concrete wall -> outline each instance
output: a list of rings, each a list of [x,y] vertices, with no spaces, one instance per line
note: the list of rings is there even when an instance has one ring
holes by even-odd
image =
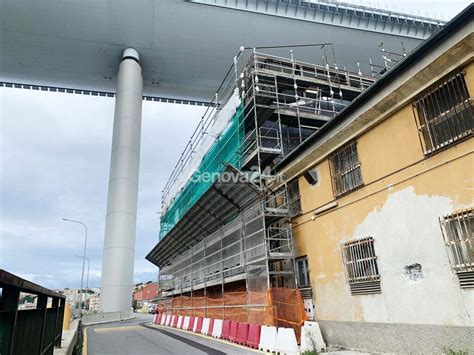
[[[460,329],[459,338],[474,333],[474,289],[460,289],[457,277],[452,271],[438,220],[441,216],[473,205],[474,175],[474,142],[471,138],[428,157],[424,156],[411,103],[402,106],[391,115],[356,138],[364,186],[336,200],[333,193],[328,161],[322,158],[313,168],[319,174],[319,182],[312,187],[302,176],[299,181],[303,214],[293,221],[293,232],[298,256],[307,255],[314,298],[316,317],[327,336],[328,343],[360,348],[360,340],[374,333],[366,323],[391,325],[384,334],[391,338],[409,332],[409,325],[419,325],[419,334],[414,338],[423,349],[428,349],[433,326],[440,333],[450,334]],[[352,296],[345,276],[340,244],[346,240],[371,235],[375,240],[375,247],[381,279],[381,294]],[[474,63],[462,64],[470,95],[474,96]],[[421,273],[411,278],[405,267],[416,263],[421,264]],[[358,322],[352,331],[353,342],[344,337],[351,322]],[[370,350],[396,350],[388,341],[384,349],[374,343]],[[337,206],[313,217],[314,212],[335,202]],[[450,346],[454,338],[449,336],[447,340],[439,343]],[[471,341],[463,341],[459,346],[472,345]]]

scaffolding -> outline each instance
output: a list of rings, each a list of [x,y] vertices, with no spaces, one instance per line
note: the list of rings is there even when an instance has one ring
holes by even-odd
[[[325,46],[323,46],[323,66],[295,60],[293,53],[287,58],[251,51],[241,50],[181,156],[163,192],[160,241],[146,258],[160,267],[159,281],[162,292],[161,305],[176,314],[208,316],[267,324],[292,326],[296,329],[305,318],[295,272],[295,254],[291,226],[291,197],[285,181],[277,191],[269,190],[269,182],[279,178],[273,171],[277,163],[335,116],[364,90],[374,82],[374,78],[329,65]],[[234,179],[223,181],[224,174],[231,174]]]

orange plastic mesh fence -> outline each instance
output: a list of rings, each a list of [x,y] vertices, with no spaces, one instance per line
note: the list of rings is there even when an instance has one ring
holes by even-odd
[[[298,340],[300,336],[301,327],[307,318],[305,313],[303,300],[299,289],[295,289],[279,287],[271,289],[272,295],[272,302],[275,310],[274,315],[277,327],[290,327],[294,329]]]
[[[297,289],[278,287],[274,287],[264,292],[225,292],[223,297],[195,296],[181,296],[175,297],[168,303],[165,311],[178,315],[189,316],[207,317],[217,319],[223,319],[262,325],[273,325],[283,327],[289,327],[294,328],[298,339],[300,339],[300,328],[306,319],[303,302],[300,291]]]

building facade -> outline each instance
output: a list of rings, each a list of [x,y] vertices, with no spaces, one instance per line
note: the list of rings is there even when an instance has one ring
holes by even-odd
[[[144,303],[153,303],[158,298],[159,294],[159,285],[155,281],[150,283],[136,286],[136,287],[133,293],[133,302],[136,308],[141,308]]]
[[[277,167],[279,173],[285,175],[293,186],[299,211],[292,220],[298,275],[311,290],[314,314],[329,344],[374,351],[441,351],[446,348],[460,351],[473,350],[474,314],[474,192],[474,143],[472,139],[474,120],[473,6],[471,6],[381,78],[340,115],[301,146]]]
[[[94,312],[99,312],[100,310],[100,294],[97,293],[89,297],[87,301],[88,303],[88,310]]]
[[[160,308],[163,312],[295,328],[298,337],[304,320],[311,319],[318,321],[326,342],[331,345],[368,351],[409,352],[474,351],[472,342],[474,298],[473,211],[473,108],[474,78],[472,21],[474,9],[473,4],[408,55],[401,55],[397,64],[368,76],[343,70],[326,62],[322,66],[298,61],[291,50],[289,59],[254,51],[244,58],[246,51],[240,53],[182,155],[164,191],[159,242],[146,258],[160,268]]]

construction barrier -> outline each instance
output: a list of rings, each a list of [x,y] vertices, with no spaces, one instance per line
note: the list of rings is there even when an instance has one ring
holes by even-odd
[[[317,350],[315,351],[321,352],[326,349],[326,345],[323,339],[322,334],[319,327],[319,323],[315,322],[306,321],[303,326],[301,332],[301,352]]]
[[[278,328],[277,334],[276,347],[276,352],[281,354],[292,355],[298,355],[299,351],[297,342],[295,332],[293,328]]]
[[[184,319],[182,329],[187,330],[189,326],[190,318],[189,316],[185,316]]]
[[[252,347],[250,348],[258,349],[259,347],[261,330],[261,326],[260,325],[250,324],[249,327],[248,331],[247,346]]]
[[[201,334],[205,335],[209,335],[209,331],[210,319],[208,318],[204,318],[202,323]]]
[[[245,346],[265,352],[275,353],[283,355],[296,355],[301,353],[315,350],[320,351],[324,351],[326,347],[318,323],[306,321],[300,331],[302,335],[301,347],[298,346],[296,333],[294,328],[270,326],[263,326],[256,324],[226,320],[191,316],[180,316],[173,314],[156,314],[153,318],[153,323],[178,328],[196,333],[223,339]]]
[[[222,336],[223,324],[223,320],[221,319],[215,319],[214,321],[212,333],[212,337],[217,338],[221,338]]]
[[[212,336],[214,328],[214,324],[215,320],[214,319],[210,319],[209,323],[209,327],[207,335]]]
[[[229,336],[228,339],[233,342],[236,342],[237,338],[237,333],[239,322],[231,321],[230,326]]]
[[[193,316],[191,316],[189,320],[189,323],[187,328],[186,329],[186,330],[191,331],[193,330],[195,321],[195,317]]]
[[[221,336],[222,339],[229,340],[230,333],[231,321],[229,320],[223,320]]]
[[[184,316],[217,319],[260,325],[294,328],[297,339],[301,340],[301,328],[306,318],[303,301],[299,289],[286,288],[282,287],[274,287],[261,292],[248,291],[234,291],[224,292],[224,296],[218,297],[214,295],[207,295],[202,294],[190,296],[178,296],[170,299],[169,309],[173,310],[173,314]]]
[[[276,350],[277,332],[277,328],[274,326],[262,326],[261,329],[260,337],[259,350],[266,352],[275,352]]]
[[[203,318],[199,316],[195,322],[195,323],[194,327],[193,332],[197,333],[201,333],[203,322]]]
[[[236,336],[235,342],[238,344],[243,345],[247,345],[248,340],[249,324],[247,323],[238,323],[237,335]]]

